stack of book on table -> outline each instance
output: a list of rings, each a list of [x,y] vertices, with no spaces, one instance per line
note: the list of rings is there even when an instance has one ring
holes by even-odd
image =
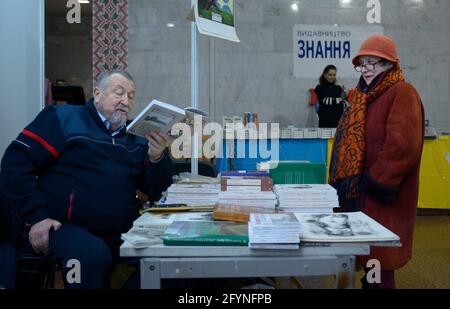
[[[294,213],[277,213],[275,214],[250,214],[250,219],[248,225],[249,243],[249,247],[255,249],[299,249],[300,235],[302,230],[302,226]]]
[[[304,138],[308,139],[315,139],[319,138],[319,128],[305,128],[304,133]]]
[[[332,128],[319,128],[319,137],[323,139],[329,139],[333,138],[333,133]]]
[[[185,204],[189,206],[202,205],[213,205],[217,203],[219,194],[219,184],[211,183],[180,183],[176,184],[172,184],[167,190],[167,196],[165,202],[167,204]]]
[[[276,196],[273,192],[273,182],[268,173],[264,171],[223,171],[220,176],[220,183],[219,204],[228,204],[244,206],[253,206],[271,209],[275,209],[277,202]]]
[[[339,208],[338,196],[336,190],[331,186],[327,184],[278,184],[274,186],[274,191],[278,198],[279,204],[279,209],[286,212],[311,213],[333,213],[333,208]]]

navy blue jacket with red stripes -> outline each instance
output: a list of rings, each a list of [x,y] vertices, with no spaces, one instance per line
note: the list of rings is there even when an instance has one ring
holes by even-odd
[[[136,217],[139,205],[136,196],[137,188],[154,200],[171,184],[175,169],[171,160],[166,153],[158,163],[149,162],[147,140],[124,132],[113,137],[100,118],[91,99],[85,106],[62,105],[64,106],[47,106],[19,135],[8,147],[2,160],[0,182],[3,193],[19,207],[19,211],[25,222],[31,225],[47,218],[79,225],[96,234],[108,237],[116,236],[126,231]]]

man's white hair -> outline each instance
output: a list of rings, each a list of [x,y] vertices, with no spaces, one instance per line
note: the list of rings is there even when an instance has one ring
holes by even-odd
[[[112,75],[117,74],[122,76],[128,80],[132,81],[134,84],[134,80],[133,78],[127,71],[117,70],[113,70],[109,71],[106,71],[100,74],[96,81],[94,86],[98,88],[103,91],[107,88],[109,84],[109,80]]]

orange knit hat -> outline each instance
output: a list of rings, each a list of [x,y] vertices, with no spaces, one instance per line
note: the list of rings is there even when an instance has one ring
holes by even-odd
[[[386,36],[382,35],[372,35],[363,43],[357,55],[352,60],[353,65],[359,65],[359,57],[364,56],[376,56],[390,61],[394,63],[398,63],[399,59],[397,54],[395,42],[390,38]]]

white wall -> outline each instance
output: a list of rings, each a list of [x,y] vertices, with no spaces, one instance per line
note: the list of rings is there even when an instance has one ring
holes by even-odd
[[[43,79],[44,51],[44,9],[43,0],[21,0],[7,1],[1,0],[0,5],[0,39],[1,43],[0,50],[0,93],[2,94],[0,102],[0,123],[1,127],[0,140],[0,154],[2,157],[6,148],[9,144],[28,123],[32,121],[44,104],[44,83]]]
[[[62,79],[66,81],[67,85],[76,86],[82,86],[85,92],[86,100],[92,96],[92,13],[81,13],[81,23],[69,24],[66,20],[65,12],[62,14],[46,14],[45,26],[46,30],[45,49],[45,76],[55,83],[58,79]]]
[[[279,122],[283,127],[290,124],[301,126],[314,124],[316,116],[307,105],[309,88],[317,84],[319,76],[315,78],[294,78],[293,73],[293,26],[297,24],[358,25],[368,25],[366,18],[368,11],[367,0],[354,0],[345,5],[339,0],[306,0],[296,1],[299,5],[299,12],[294,12],[289,8],[293,0],[236,0],[236,25],[241,44],[215,39],[215,84],[216,120],[220,120],[223,115],[242,115],[247,111],[259,112],[261,122]],[[137,89],[137,112],[154,97],[184,106],[190,104],[190,25],[186,18],[190,9],[190,1],[172,0],[129,0],[129,69],[136,79]],[[412,82],[422,96],[427,120],[440,131],[450,131],[450,0],[387,0],[381,1],[381,25],[385,34],[390,36],[396,41],[401,62],[407,80]],[[209,71],[209,39],[199,34],[199,107],[208,109]],[[340,79],[338,67],[338,82],[349,89],[355,86],[356,79]],[[166,22],[175,22],[175,28],[166,28]]]

